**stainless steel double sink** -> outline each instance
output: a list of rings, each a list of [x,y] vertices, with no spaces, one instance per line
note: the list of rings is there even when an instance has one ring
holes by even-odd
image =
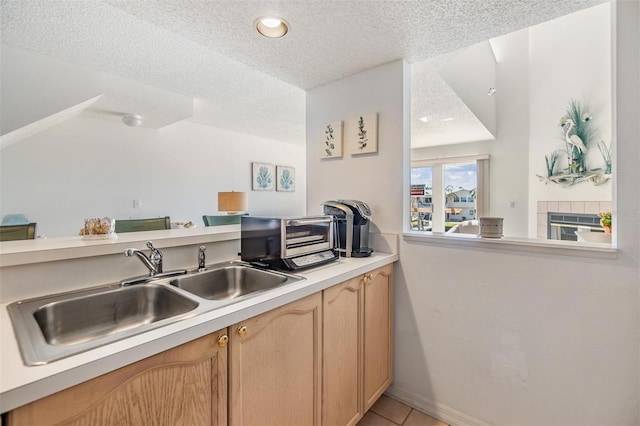
[[[12,303],[8,308],[24,363],[28,365],[40,365],[76,354],[201,314],[259,294],[265,291],[303,280],[299,276],[261,269],[242,262],[228,262],[208,267],[205,271],[189,273],[175,277],[156,279],[150,277],[146,283],[123,287],[118,284],[36,298]]]

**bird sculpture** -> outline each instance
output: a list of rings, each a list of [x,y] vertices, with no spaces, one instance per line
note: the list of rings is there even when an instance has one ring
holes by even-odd
[[[580,152],[584,153],[586,151],[586,147],[583,141],[578,135],[574,134],[570,136],[569,135],[575,124],[571,118],[566,118],[564,125],[567,126],[565,135],[565,139],[568,144],[577,148]]]

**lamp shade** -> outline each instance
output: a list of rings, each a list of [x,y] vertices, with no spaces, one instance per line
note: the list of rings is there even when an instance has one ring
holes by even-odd
[[[247,200],[247,192],[218,192],[218,210],[227,212],[229,214],[234,214],[243,211],[247,210],[248,203]]]

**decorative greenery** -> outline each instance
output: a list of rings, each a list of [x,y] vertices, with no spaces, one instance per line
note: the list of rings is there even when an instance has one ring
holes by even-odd
[[[607,211],[603,212],[600,212],[599,214],[601,222],[602,225],[611,227],[612,221],[612,213]]]
[[[333,151],[335,148],[334,137],[333,132],[334,134],[334,130],[331,124],[327,124],[325,131],[326,136],[325,145],[326,145],[325,149],[324,149],[328,157],[334,156],[333,155]]]
[[[562,135],[565,145],[565,150],[567,157],[567,167],[557,171],[559,155],[557,150],[545,157],[546,169],[546,176],[537,175],[540,180],[546,182],[552,182],[564,186],[570,186],[585,180],[591,181],[594,185],[600,185],[611,178],[611,151],[602,141],[597,144],[605,162],[604,169],[600,168],[588,169],[586,162],[587,152],[593,145],[593,140],[595,136],[595,131],[592,126],[593,116],[577,101],[571,99],[564,116],[560,119],[559,124],[562,130]]]
[[[598,147],[605,163],[605,174],[611,174],[612,167],[611,158],[611,149],[609,145],[608,147],[602,139],[598,144]]]
[[[557,161],[559,157],[559,155],[558,151],[555,151],[550,154],[551,155],[545,156],[545,160],[547,169],[547,176],[549,177],[554,175],[554,172]]]
[[[367,130],[365,130],[364,125],[364,121],[362,116],[359,117],[358,125],[359,129],[358,138],[358,142],[359,148],[360,150],[364,149],[367,145],[368,140],[367,135]]]
[[[273,179],[267,167],[262,166],[259,168],[259,172],[256,178],[257,185],[261,188],[266,188],[270,186],[273,181]]]

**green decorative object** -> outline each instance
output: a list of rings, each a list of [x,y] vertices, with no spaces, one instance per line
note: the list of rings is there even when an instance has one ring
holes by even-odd
[[[333,150],[335,149],[334,136],[334,132],[333,128],[331,124],[330,124],[326,126],[325,134],[326,134],[325,146],[326,144],[325,151],[327,156],[330,157],[333,155]]]
[[[346,127],[347,139],[351,155],[369,154],[378,152],[378,113],[373,113],[359,114],[353,120],[349,120]]]
[[[602,139],[598,144],[598,147],[605,163],[605,174],[611,174],[612,167],[611,156],[611,149],[609,145],[608,147]]]
[[[547,177],[553,176],[555,172],[554,173],[556,165],[556,164],[559,157],[558,151],[553,151],[549,156],[545,156],[545,160],[547,169]]]
[[[606,233],[611,233],[612,223],[612,213],[608,211],[604,211],[599,213],[600,219],[600,223]]]
[[[361,151],[365,148],[366,148],[368,140],[367,135],[367,130],[365,130],[364,124],[364,120],[362,116],[359,117],[358,126],[359,130],[358,135],[358,147]]]
[[[333,159],[343,157],[343,144],[342,140],[343,136],[343,121],[334,121],[336,122],[329,123],[324,126],[323,135],[323,140],[321,144],[321,150],[320,157],[323,159]]]

